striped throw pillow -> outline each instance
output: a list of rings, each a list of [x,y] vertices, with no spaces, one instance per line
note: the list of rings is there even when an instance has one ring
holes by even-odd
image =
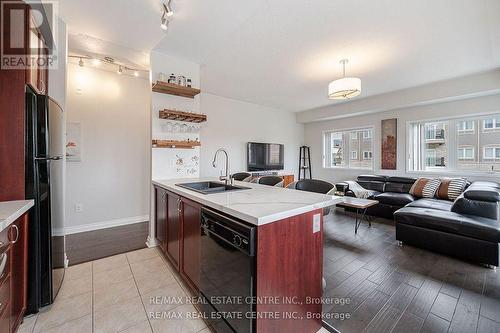
[[[409,193],[416,197],[421,198],[433,198],[435,195],[438,188],[440,184],[440,179],[434,178],[433,179],[429,178],[418,178],[411,188]]]
[[[437,191],[436,195],[438,199],[449,200],[453,201],[464,191],[468,181],[464,178],[443,178]]]

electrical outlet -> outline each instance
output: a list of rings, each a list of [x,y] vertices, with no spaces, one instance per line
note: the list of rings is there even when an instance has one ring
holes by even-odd
[[[75,204],[75,212],[83,212],[83,204],[79,203]]]
[[[315,214],[313,217],[313,233],[315,233],[320,232],[321,228],[321,215],[319,214]]]

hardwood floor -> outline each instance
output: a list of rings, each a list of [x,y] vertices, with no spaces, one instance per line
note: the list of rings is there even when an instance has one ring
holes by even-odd
[[[323,305],[323,314],[333,318],[325,320],[341,333],[357,332],[482,332],[500,333],[500,272],[478,265],[406,245],[398,246],[395,237],[395,229],[392,221],[378,218],[373,221],[371,229],[365,222],[360,227],[356,236],[354,232],[354,216],[338,208],[324,219],[324,276],[327,282],[323,297],[345,301],[340,304]]]

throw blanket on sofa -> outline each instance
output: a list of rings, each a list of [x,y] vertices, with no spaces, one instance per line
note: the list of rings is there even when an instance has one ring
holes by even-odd
[[[349,190],[350,190],[354,193],[357,198],[361,198],[365,199],[371,196],[374,192],[375,191],[365,189],[355,181],[346,181],[346,182],[349,186]]]

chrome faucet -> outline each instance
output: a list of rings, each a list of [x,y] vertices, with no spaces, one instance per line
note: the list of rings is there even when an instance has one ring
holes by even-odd
[[[230,169],[229,162],[229,157],[227,152],[225,148],[219,148],[215,153],[212,165],[215,169],[217,166],[217,161],[218,153],[222,151],[225,155],[225,174],[223,177],[222,174],[219,178],[220,181],[224,181],[227,186],[229,181],[232,186],[233,182],[233,178],[230,174],[229,167]]]

